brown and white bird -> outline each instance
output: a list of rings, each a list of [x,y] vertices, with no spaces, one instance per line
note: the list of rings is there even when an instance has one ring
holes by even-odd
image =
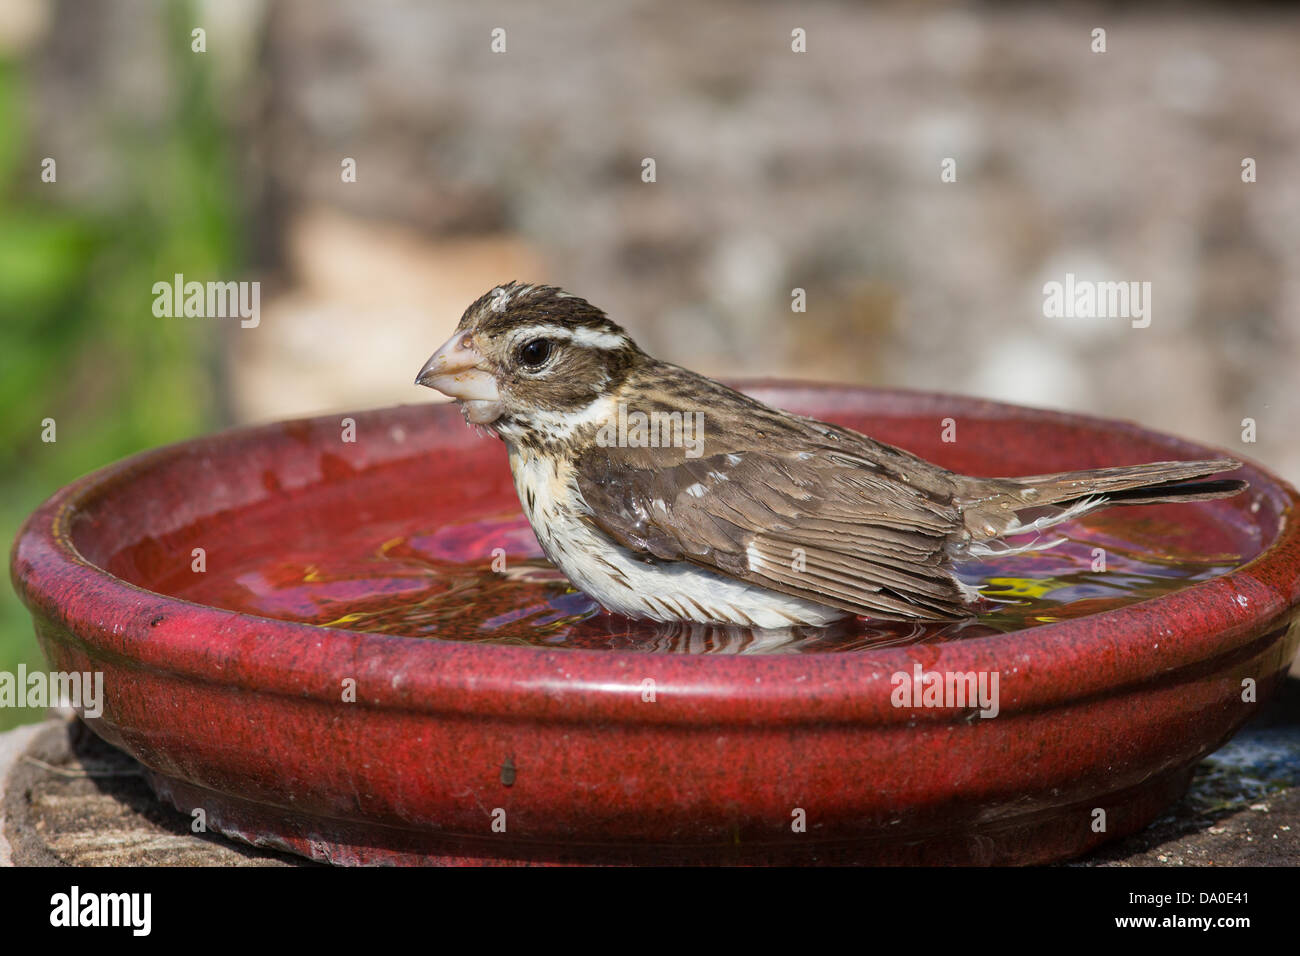
[[[557,288],[511,283],[491,290],[467,308],[454,335],[426,363],[415,380],[460,401],[465,418],[504,439],[519,499],[543,550],[575,586],[614,612],[638,618],[769,627],[822,625],[850,615],[902,621],[948,621],[969,618],[979,591],[956,578],[953,566],[965,559],[1042,547],[1042,543],[1012,546],[1002,538],[1044,530],[1107,505],[1195,501],[1232,496],[1247,486],[1242,480],[1201,480],[1240,466],[1234,459],[1170,462],[1014,478],[964,476],[848,429],[775,409],[696,373],[649,357],[598,308]]]

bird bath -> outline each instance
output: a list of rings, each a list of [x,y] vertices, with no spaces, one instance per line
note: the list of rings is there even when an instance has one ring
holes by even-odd
[[[85,477],[57,493],[28,520],[14,547],[11,570],[52,670],[104,672],[104,712],[87,725],[144,764],[158,796],[228,836],[337,863],[593,862],[772,863],[1034,863],[1069,857],[1141,828],[1183,792],[1195,763],[1229,738],[1277,688],[1300,639],[1293,623],[1300,594],[1300,533],[1289,519],[1297,493],[1257,465],[1240,469],[1251,489],[1229,500],[1102,511],[1061,548],[979,572],[999,600],[973,626],[921,629],[859,622],[783,634],[629,621],[603,612],[547,568],[520,512],[501,444],[467,429],[454,408],[416,405],[355,414],[355,441],[344,441],[339,416],[239,429],[148,452]],[[773,405],[845,424],[968,474],[1011,475],[1221,454],[1128,424],[940,395],[836,387],[752,383],[744,389]],[[993,699],[953,701],[967,675]],[[955,420],[957,442],[943,442],[943,418]],[[933,673],[949,694],[927,698]]]

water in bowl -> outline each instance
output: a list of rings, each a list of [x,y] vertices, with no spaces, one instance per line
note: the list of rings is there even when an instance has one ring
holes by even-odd
[[[205,574],[192,576],[169,590],[187,600],[278,619],[408,637],[538,646],[671,653],[812,653],[850,651],[886,645],[957,640],[1010,631],[1100,612],[1153,598],[1225,572],[1240,562],[1239,555],[1196,553],[1188,527],[1117,508],[1060,528],[1067,540],[1051,549],[969,563],[961,568],[962,579],[982,587],[987,598],[972,621],[955,624],[902,624],[850,618],[829,627],[760,631],[739,627],[633,621],[607,612],[574,588],[542,555],[526,521],[518,512],[425,528],[404,521],[321,531],[319,541],[308,527],[291,541],[269,541],[235,563],[212,562]]]

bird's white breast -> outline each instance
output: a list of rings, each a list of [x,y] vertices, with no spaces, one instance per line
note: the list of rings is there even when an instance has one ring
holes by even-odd
[[[511,446],[508,451],[518,498],[545,554],[576,587],[615,613],[661,621],[691,621],[771,628],[824,624],[848,616],[848,612],[757,587],[685,562],[647,562],[609,538],[583,518],[591,512],[577,488],[573,470],[566,460]]]

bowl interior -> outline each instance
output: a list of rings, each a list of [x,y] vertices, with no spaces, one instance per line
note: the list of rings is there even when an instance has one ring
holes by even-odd
[[[1067,530],[1071,540],[1063,547],[966,569],[962,573],[1000,597],[972,624],[928,627],[850,620],[829,628],[765,634],[742,629],[629,621],[603,611],[547,564],[519,507],[501,443],[471,431],[452,407],[406,406],[366,413],[238,430],[150,453],[96,486],[73,505],[69,524],[72,540],[85,559],[133,585],[190,602],[291,621],[412,637],[613,650],[691,652],[850,651],[887,644],[963,640],[1090,614],[1152,598],[1231,570],[1257,557],[1278,536],[1288,496],[1276,482],[1250,467],[1242,469],[1252,488],[1233,499],[1203,503],[1108,509]],[[1012,475],[1220,454],[1209,449],[1126,425],[951,397],[854,389],[753,386],[745,389],[772,404],[846,425],[971,475]]]

